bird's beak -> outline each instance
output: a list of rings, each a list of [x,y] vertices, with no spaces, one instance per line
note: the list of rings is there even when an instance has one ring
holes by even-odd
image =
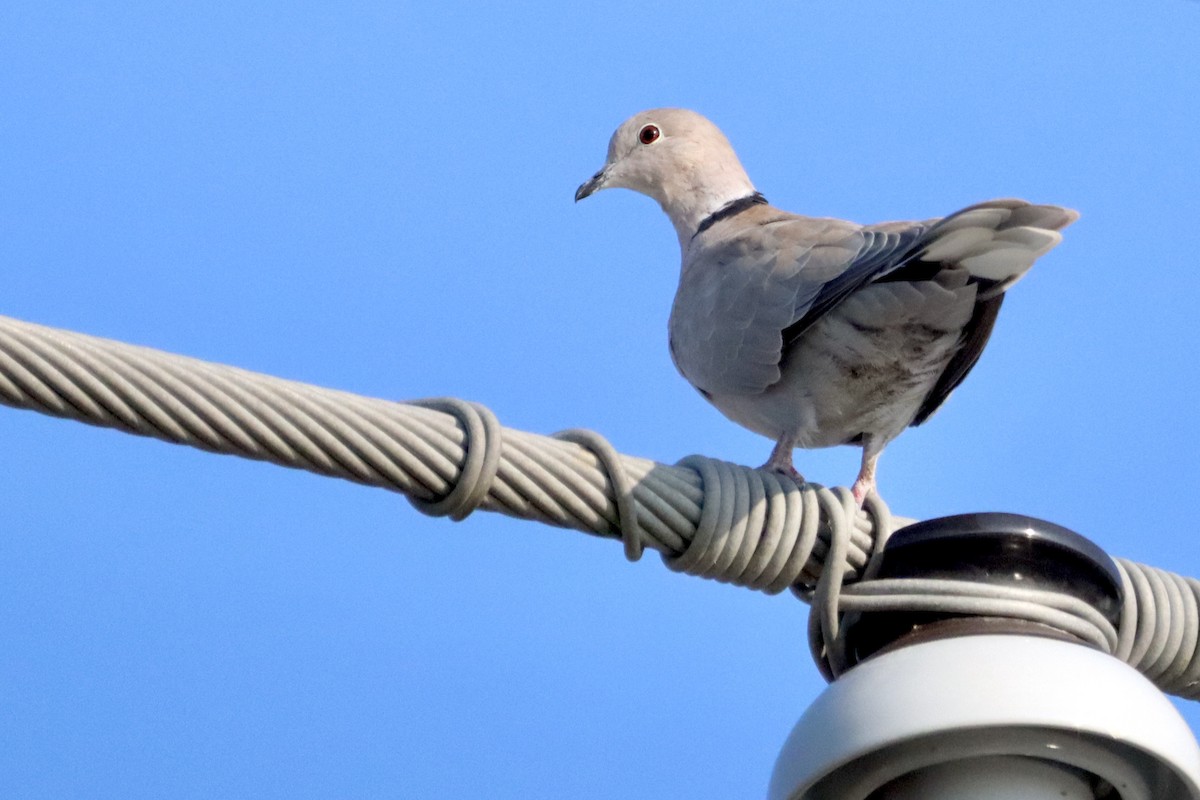
[[[575,194],[575,203],[591,195],[604,187],[608,177],[607,168],[600,170],[593,176],[578,187]]]

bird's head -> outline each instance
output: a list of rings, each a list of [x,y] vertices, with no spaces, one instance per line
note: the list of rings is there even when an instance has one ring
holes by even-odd
[[[655,199],[671,219],[683,241],[694,233],[700,220],[729,202],[753,194],[755,190],[732,147],[721,131],[705,117],[685,109],[663,108],[640,112],[620,125],[610,139],[606,161],[602,169],[579,187],[574,195],[577,202],[605,188],[628,188]]]

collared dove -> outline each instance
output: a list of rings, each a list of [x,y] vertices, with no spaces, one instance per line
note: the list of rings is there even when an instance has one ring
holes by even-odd
[[[724,134],[711,122],[693,111],[667,108],[641,112],[622,123],[611,137],[605,166],[576,190],[576,202],[604,188],[625,187],[656,199],[675,227],[682,254],[680,282],[669,321],[669,349],[680,373],[729,419],[777,442],[764,468],[799,477],[792,464],[792,449],[854,444],[862,446],[861,469],[851,489],[859,503],[876,488],[876,463],[884,447],[907,427],[928,420],[975,365],[989,337],[1007,289],[1062,238],[1058,231],[1079,218],[1075,210],[1012,199],[986,201],[937,220],[861,225],[837,219],[805,217],[775,209],[757,192]]]

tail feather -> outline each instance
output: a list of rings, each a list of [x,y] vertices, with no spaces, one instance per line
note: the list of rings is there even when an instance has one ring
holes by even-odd
[[[1005,227],[1030,227],[1058,231],[1068,226],[1079,218],[1079,213],[1071,209],[1049,205],[1029,205],[1022,208],[1013,209]]]
[[[1006,289],[1023,276],[1037,259],[1058,244],[1062,238],[1058,231],[1075,221],[1079,215],[1073,210],[1051,205],[1032,205],[1020,200],[1004,199],[991,201],[967,208],[950,216],[933,226],[929,233],[930,241],[921,255],[922,259],[952,264],[961,264],[977,279],[999,283]]]

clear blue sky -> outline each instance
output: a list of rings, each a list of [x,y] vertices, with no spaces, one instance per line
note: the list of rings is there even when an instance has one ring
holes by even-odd
[[[669,462],[695,452],[758,465],[771,444],[723,420],[673,370],[664,333],[679,259],[672,228],[649,199],[615,190],[573,206],[573,189],[600,166],[611,129],[634,111],[666,104],[697,108],[725,129],[763,193],[789,210],[869,221],[937,216],[988,197],[1015,196],[1077,207],[1084,217],[1012,293],[982,363],[934,420],[891,445],[881,463],[881,489],[897,513],[921,517],[991,509],[1034,514],[1074,528],[1115,553],[1200,577],[1194,500],[1200,480],[1197,413],[1200,180],[1200,2],[818,3],[700,4],[688,2],[522,3],[86,3],[9,0],[0,5],[0,313],[385,398],[456,395],[490,405],[506,425],[541,432],[592,426],[625,452]],[[618,544],[481,513],[460,525],[421,517],[398,495],[0,407],[0,795],[7,797],[760,797],[785,734],[822,686],[805,650],[805,606],[669,573],[652,557],[630,567]],[[856,450],[797,453],[799,469],[824,484],[852,480]],[[1200,709],[1180,706],[1197,729]]]

